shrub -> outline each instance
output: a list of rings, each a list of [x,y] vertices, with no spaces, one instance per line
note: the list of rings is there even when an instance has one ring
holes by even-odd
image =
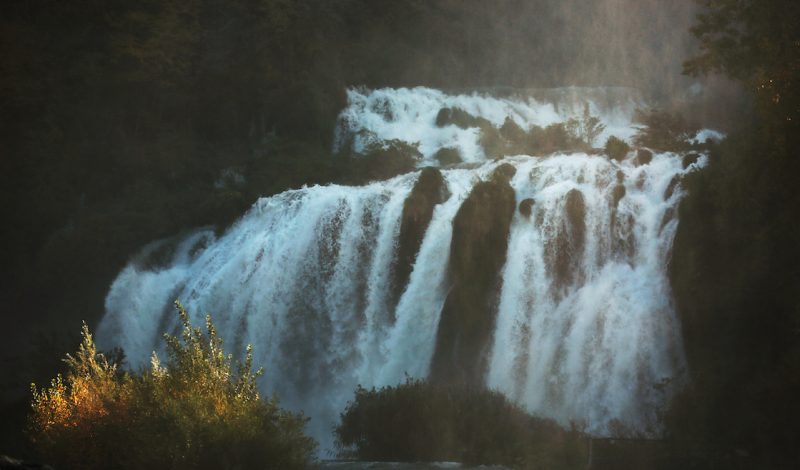
[[[485,389],[436,384],[420,380],[407,379],[404,384],[368,390],[359,386],[356,390],[354,399],[347,406],[335,431],[339,456],[384,461],[459,461],[468,465],[498,464],[524,468],[585,468],[587,454],[584,435],[575,429],[564,430],[553,421],[532,417],[498,392]]]
[[[528,133],[531,153],[536,154],[546,154],[561,151],[579,150],[586,147],[575,137],[564,123],[556,123],[543,128],[537,126],[533,126]]]
[[[588,103],[585,103],[582,117],[570,119],[566,124],[566,128],[571,135],[576,139],[581,142],[587,147],[592,148],[595,141],[605,128],[605,126],[598,117],[592,115],[590,111]]]
[[[57,376],[49,386],[40,390],[33,386],[32,412],[29,417],[28,434],[42,458],[59,467],[77,469],[122,468],[265,468],[286,469],[305,468],[315,449],[315,442],[304,435],[305,417],[280,409],[277,398],[261,399],[255,381],[264,371],[252,371],[252,349],[248,346],[245,360],[234,367],[232,356],[225,353],[210,317],[206,317],[206,333],[192,326],[183,307],[175,302],[184,329],[180,337],[165,335],[169,357],[164,367],[154,353],[151,368],[136,374],[124,373],[97,351],[88,328],[84,323],[82,332],[83,340],[76,355],[66,357],[68,371],[65,377]]]
[[[630,146],[624,141],[614,136],[610,136],[606,142],[605,147],[605,151],[608,156],[609,157],[615,160],[620,161],[624,159],[630,150]]]

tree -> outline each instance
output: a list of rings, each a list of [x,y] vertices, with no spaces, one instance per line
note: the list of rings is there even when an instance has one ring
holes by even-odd
[[[684,63],[684,72],[693,76],[719,72],[742,82],[755,93],[762,103],[771,105],[783,120],[800,120],[800,103],[798,95],[800,67],[800,2],[793,0],[697,0],[703,10],[697,17],[697,22],[690,30],[699,41],[700,53]]]
[[[315,449],[315,441],[304,435],[305,417],[281,409],[276,397],[261,399],[256,382],[263,370],[252,371],[252,348],[248,345],[244,361],[234,365],[232,356],[226,353],[210,317],[206,317],[205,332],[192,326],[184,307],[176,301],[176,306],[183,328],[180,336],[165,335],[168,353],[167,365],[162,365],[155,352],[150,369],[137,373],[122,372],[102,354],[98,353],[88,328],[84,323],[80,348],[75,356],[68,355],[65,361],[68,367],[66,377],[57,376],[48,387],[40,389],[33,385],[32,412],[29,419],[29,436],[45,460],[60,467],[81,469],[118,468],[247,468],[298,469],[305,468]]]
[[[671,283],[682,325],[684,342],[692,383],[674,402],[667,419],[671,435],[688,446],[701,445],[722,455],[741,455],[742,466],[750,468],[797,468],[800,463],[796,422],[800,419],[800,406],[795,399],[800,393],[800,307],[797,300],[800,278],[796,275],[800,260],[797,238],[800,228],[797,217],[800,197],[796,180],[800,167],[797,151],[800,146],[800,102],[797,90],[800,50],[800,3],[790,0],[702,0],[703,9],[692,32],[700,41],[700,54],[685,63],[685,73],[696,75],[718,72],[742,83],[750,90],[757,107],[739,117],[740,125],[722,142],[709,148],[709,166],[688,176],[682,184],[688,195],[680,205],[680,219],[670,264]]]
[[[589,104],[585,102],[581,118],[574,118],[569,120],[566,125],[569,132],[588,147],[593,147],[595,139],[604,131],[605,126],[599,118],[591,114]]]

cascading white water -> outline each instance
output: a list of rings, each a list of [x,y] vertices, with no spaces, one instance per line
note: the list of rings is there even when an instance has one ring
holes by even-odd
[[[229,350],[240,353],[248,343],[255,345],[255,363],[266,367],[265,391],[278,393],[283,404],[311,415],[310,430],[326,449],[332,445],[331,429],[358,384],[369,387],[400,383],[405,376],[426,377],[434,351],[439,318],[449,287],[447,273],[454,216],[476,182],[487,178],[501,162],[485,161],[474,167],[442,170],[450,198],[436,206],[411,274],[395,309],[391,297],[392,268],[396,257],[402,209],[419,171],[361,187],[319,186],[290,191],[260,200],[233,226],[219,237],[207,229],[149,245],[122,271],[112,285],[106,301],[106,313],[97,332],[101,347],[122,346],[133,366],[145,363],[153,350],[161,348],[161,334],[178,326],[170,302],[181,298],[196,323],[210,311]],[[683,380],[684,361],[679,327],[672,306],[666,266],[678,221],[674,216],[682,193],[675,180],[703,165],[704,158],[684,169],[680,154],[657,153],[649,163],[637,165],[633,153],[620,163],[598,155],[578,153],[534,157],[516,156],[502,160],[518,169],[511,182],[518,203],[527,197],[535,200],[530,217],[515,211],[498,304],[496,328],[491,337],[486,382],[541,416],[584,422],[590,432],[603,435],[619,425],[641,432],[658,433],[658,413],[674,385]],[[350,91],[351,102],[340,118],[353,133],[365,128],[382,138],[418,142],[426,159],[462,129],[436,128],[434,121],[439,108],[458,105],[499,125],[509,116],[524,117],[526,125],[556,122],[557,106],[479,96],[449,96],[432,89]],[[580,191],[585,205],[583,243],[565,245],[559,241],[571,237],[566,202],[571,190]],[[632,112],[611,107],[602,118],[616,135],[630,136]],[[555,267],[566,245],[571,248],[568,280],[556,280]],[[380,122],[372,102],[382,102]],[[468,159],[480,162],[483,155],[476,151]]]
[[[435,125],[437,115],[442,108],[458,108],[474,116],[484,118],[499,128],[508,117],[526,131],[533,126],[544,127],[579,117],[587,104],[591,113],[601,117],[606,128],[596,140],[603,143],[611,134],[627,140],[638,131],[632,123],[636,110],[647,108],[636,90],[625,88],[570,88],[518,91],[508,97],[502,98],[480,93],[450,95],[427,87],[410,89],[348,90],[348,107],[340,114],[334,150],[341,150],[348,145],[360,153],[371,143],[395,139],[418,145],[418,149],[423,156],[420,166],[437,165],[434,155],[439,149],[456,148],[465,162],[479,162],[486,158],[479,141],[480,130],[475,127],[463,129],[453,125],[439,127]]]

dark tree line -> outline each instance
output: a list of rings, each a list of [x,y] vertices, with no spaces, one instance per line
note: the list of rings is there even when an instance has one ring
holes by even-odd
[[[670,417],[671,432],[685,446],[702,446],[749,468],[796,468],[800,463],[798,423],[800,416],[800,246],[800,191],[796,182],[800,168],[800,4],[791,0],[701,1],[704,9],[692,31],[700,42],[700,54],[685,63],[689,74],[721,72],[741,82],[750,92],[755,105],[751,113],[741,115],[739,125],[720,146],[712,151],[710,167],[693,175],[688,184],[690,194],[680,208],[681,221],[674,247],[671,275],[683,327],[692,385],[674,404]]]

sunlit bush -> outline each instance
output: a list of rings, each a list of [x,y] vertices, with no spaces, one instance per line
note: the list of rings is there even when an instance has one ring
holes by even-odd
[[[43,459],[59,467],[81,469],[110,468],[264,468],[285,469],[304,468],[313,454],[316,443],[304,435],[305,417],[280,409],[277,398],[261,399],[255,383],[262,370],[252,371],[252,352],[249,346],[244,361],[234,365],[232,355],[226,355],[210,317],[206,318],[206,331],[193,327],[184,308],[175,302],[184,329],[179,337],[167,335],[168,361],[164,366],[154,352],[150,368],[134,374],[122,372],[102,354],[98,353],[87,326],[82,327],[83,340],[77,354],[67,356],[68,371],[65,377],[57,376],[49,386],[42,389],[33,386],[32,412],[29,418],[28,434]]]

